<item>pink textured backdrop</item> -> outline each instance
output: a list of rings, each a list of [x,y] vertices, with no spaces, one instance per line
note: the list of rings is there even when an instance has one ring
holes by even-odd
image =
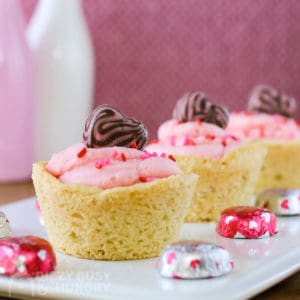
[[[296,0],[283,1],[279,0],[254,1],[250,0],[96,0],[84,0],[84,9],[94,42],[96,57],[96,73],[95,104],[108,103],[115,105],[125,112],[145,122],[154,138],[158,124],[170,117],[174,103],[184,92],[192,90],[202,90],[213,99],[228,106],[232,110],[241,110],[245,107],[249,92],[253,86],[259,83],[267,83],[300,99],[300,1]],[[21,0],[27,20],[28,20],[34,8],[36,0]]]

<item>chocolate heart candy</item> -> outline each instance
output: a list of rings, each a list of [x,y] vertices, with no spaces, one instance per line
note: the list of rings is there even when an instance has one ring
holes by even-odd
[[[48,241],[38,237],[32,236],[25,236],[21,237],[7,238],[0,240],[0,274],[8,276],[37,276],[51,272],[55,269],[56,263],[56,258],[52,248]]]
[[[226,108],[216,105],[206,98],[205,94],[201,92],[186,93],[181,99],[179,99],[173,111],[173,118],[185,122],[200,120],[204,122],[213,124],[218,126],[222,128],[226,128],[229,118],[229,114]]]
[[[260,85],[255,87],[252,92],[249,101],[248,106],[248,110],[251,111],[264,113],[271,114],[279,114],[286,117],[292,117],[295,112],[296,108],[296,103],[295,99],[282,93],[280,93],[270,86]]]
[[[127,116],[111,105],[104,104],[97,107],[91,114],[87,120],[85,126],[85,130],[83,136],[84,141],[89,148],[110,147],[114,146],[135,147],[141,151],[148,142],[148,132],[143,123]]]

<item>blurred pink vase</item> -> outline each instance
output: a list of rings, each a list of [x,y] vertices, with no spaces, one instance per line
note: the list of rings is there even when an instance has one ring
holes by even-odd
[[[0,182],[18,181],[30,178],[33,153],[33,93],[32,64],[29,50],[26,43],[25,34],[25,27],[21,10],[19,5],[19,1],[13,0],[1,0],[0,3]]]

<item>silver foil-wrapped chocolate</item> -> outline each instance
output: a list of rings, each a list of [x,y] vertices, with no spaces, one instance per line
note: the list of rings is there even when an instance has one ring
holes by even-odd
[[[232,207],[222,211],[221,216],[217,225],[217,232],[222,236],[230,238],[240,238],[253,239],[260,238],[269,237],[277,233],[278,230],[277,225],[277,220],[273,212],[265,208],[260,208],[249,206],[239,206],[235,207]]]
[[[11,234],[11,230],[10,226],[9,221],[4,213],[0,211],[0,239],[2,239],[10,236]]]
[[[300,214],[300,189],[270,189],[264,191],[258,195],[256,199],[256,206],[261,207],[267,208],[273,211],[276,215],[285,216],[289,216],[296,215]]]
[[[227,250],[217,245],[200,241],[186,240],[167,245],[162,252],[159,259],[158,268],[159,272],[162,276],[177,279],[195,279],[217,277],[229,273],[233,268],[234,264]]]

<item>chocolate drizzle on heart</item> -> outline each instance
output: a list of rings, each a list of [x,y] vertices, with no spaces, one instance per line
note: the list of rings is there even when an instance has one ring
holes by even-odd
[[[179,99],[173,111],[173,118],[179,120],[183,122],[196,121],[197,119],[207,123],[210,123],[218,126],[222,128],[226,128],[229,118],[229,114],[226,108],[214,104],[206,97],[204,93],[200,92],[186,93],[181,99]]]
[[[248,107],[249,112],[250,111],[271,114],[279,114],[286,117],[291,118],[295,112],[296,108],[296,103],[295,99],[287,95],[280,93],[270,86],[260,85],[255,87],[250,97]]]
[[[115,146],[131,147],[134,142],[136,145],[137,149],[142,150],[148,141],[148,132],[143,123],[128,117],[111,105],[104,104],[99,106],[94,110],[86,121],[85,128],[83,135],[83,139],[88,148],[110,147]]]

